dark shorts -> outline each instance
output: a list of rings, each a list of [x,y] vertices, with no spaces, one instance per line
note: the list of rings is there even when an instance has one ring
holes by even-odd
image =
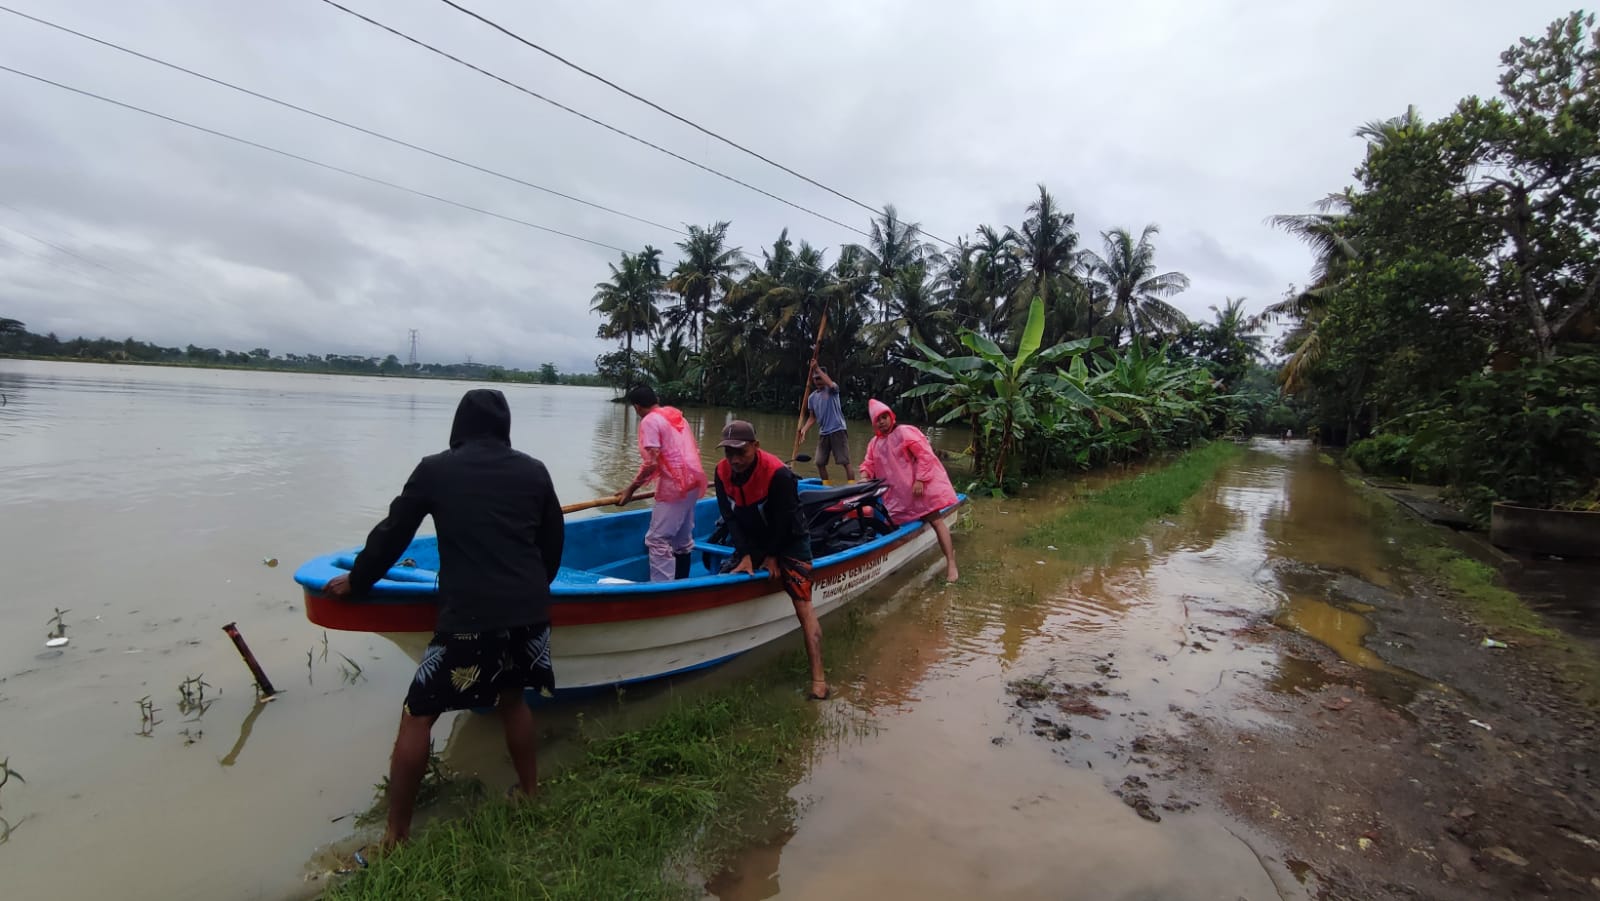
[[[414,716],[430,716],[453,710],[494,707],[502,691],[530,689],[553,694],[554,684],[550,650],[551,629],[548,623],[474,633],[435,633],[424,653],[405,700],[405,711]]]
[[[820,436],[815,458],[815,462],[820,465],[826,465],[830,460],[848,467],[850,463],[849,450],[847,440],[847,431],[843,430]]]

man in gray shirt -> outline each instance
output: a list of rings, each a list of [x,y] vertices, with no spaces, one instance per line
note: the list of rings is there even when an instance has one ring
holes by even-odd
[[[845,482],[854,479],[847,440],[846,426],[841,407],[839,387],[817,363],[813,362],[811,369],[811,392],[807,399],[808,417],[798,431],[797,442],[803,442],[812,425],[818,425],[820,436],[815,459],[820,477],[825,483],[830,479],[827,466],[830,459],[843,465]]]

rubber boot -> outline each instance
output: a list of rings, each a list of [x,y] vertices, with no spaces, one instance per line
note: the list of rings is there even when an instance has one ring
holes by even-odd
[[[675,580],[682,580],[690,577],[691,565],[691,553],[674,554],[675,564]]]

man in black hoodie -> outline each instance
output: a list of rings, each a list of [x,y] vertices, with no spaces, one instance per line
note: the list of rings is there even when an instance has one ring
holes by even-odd
[[[524,794],[531,795],[537,786],[534,722],[523,696],[524,689],[554,691],[550,651],[549,586],[559,570],[564,540],[564,518],[549,474],[541,462],[511,448],[509,405],[500,390],[474,389],[463,395],[455,414],[449,450],[422,459],[354,562],[349,575],[330,580],[323,593],[332,597],[364,595],[405,552],[425,516],[433,516],[438,539],[440,612],[434,634],[407,694],[391,761],[385,848],[407,840],[416,796],[426,767],[432,726],[443,711],[499,706],[509,750]]]

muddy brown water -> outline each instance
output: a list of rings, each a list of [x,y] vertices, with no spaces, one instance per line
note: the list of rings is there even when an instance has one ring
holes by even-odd
[[[410,638],[321,631],[305,620],[292,571],[308,557],[361,542],[420,456],[443,448],[463,383],[0,360],[0,671],[0,752],[27,781],[6,784],[0,802],[0,898],[279,899],[316,890],[312,877],[370,838],[351,827],[384,773],[401,695],[414,666]],[[515,444],[547,462],[564,502],[611,494],[637,466],[632,414],[601,389],[507,385]],[[502,779],[500,753],[471,717],[441,724],[435,737],[464,773]],[[220,626],[235,620],[283,696],[262,708],[254,704],[250,677]],[[786,456],[793,446],[794,415],[749,415],[772,450]],[[731,409],[686,410],[708,456]],[[203,708],[180,710],[180,682],[200,675],[208,685]],[[573,713],[546,718],[548,753],[558,759]],[[65,609],[66,648],[44,647],[55,609]],[[850,439],[857,462],[868,437],[865,423],[852,423]],[[961,450],[963,437],[934,430],[935,444]],[[139,702],[148,696],[157,723],[146,729]]]
[[[416,637],[327,633],[305,622],[291,572],[306,557],[360,541],[417,458],[442,446],[461,384],[0,361],[0,564],[0,751],[28,780],[5,786],[0,814],[13,829],[0,848],[0,884],[8,898],[283,898],[311,894],[372,832],[351,826],[383,774],[401,688],[412,672]],[[1398,553],[1370,526],[1373,509],[1305,444],[1260,442],[1185,508],[1088,567],[1066,561],[1067,551],[1021,543],[1031,526],[1071,508],[1071,493],[1121,476],[1114,473],[1058,486],[1021,500],[975,502],[957,540],[964,581],[952,587],[932,578],[937,561],[857,603],[876,625],[853,659],[831,673],[842,694],[818,709],[842,725],[791,791],[800,813],[706,882],[708,895],[729,901],[765,898],[1258,898],[1304,896],[1305,888],[1265,839],[1193,797],[1147,751],[1197,716],[1270,729],[1275,715],[1246,701],[1251,692],[1308,692],[1336,680],[1321,665],[1251,638],[1252,629],[1296,628],[1392,683],[1400,700],[1417,677],[1387,668],[1371,651],[1362,597],[1397,589]],[[548,462],[565,501],[605,494],[629,478],[634,464],[630,415],[601,391],[509,385],[516,443]],[[435,739],[448,766],[495,787],[512,781],[492,718],[464,715],[440,724]],[[611,729],[649,720],[672,693],[641,688],[620,705],[610,698],[543,714],[543,759],[559,766],[583,717],[605,716]],[[247,674],[219,627],[236,619],[284,695],[267,706],[254,705]],[[720,685],[760,662],[748,659],[675,683],[672,692]],[[180,711],[179,682],[202,673],[210,686],[203,710]],[[792,443],[792,416],[752,417],[784,452]],[[56,655],[44,647],[47,621],[61,607],[72,643]],[[689,411],[706,447],[731,410]],[[147,695],[159,710],[155,727],[144,729],[138,702]],[[949,450],[966,443],[955,433],[934,435]],[[859,456],[867,430],[854,423],[851,442]]]
[[[1314,691],[1333,679],[1321,665],[1251,638],[1252,630],[1287,628],[1312,636],[1349,662],[1395,683],[1398,703],[1418,678],[1385,665],[1364,643],[1371,630],[1359,597],[1392,589],[1402,561],[1370,524],[1374,509],[1305,444],[1260,441],[1185,509],[1088,567],[1065,564],[1062,551],[1018,544],[1032,525],[1060,511],[1061,497],[978,503],[957,542],[965,584],[948,588],[932,583],[882,606],[874,638],[840,680],[846,691],[830,712],[857,724],[837,746],[823,751],[791,793],[802,813],[707,882],[707,896],[729,901],[781,898],[1304,898],[1308,889],[1268,840],[1191,796],[1152,751],[1196,716],[1254,728],[1273,728],[1274,714],[1247,700],[1253,693]],[[1134,809],[1142,801],[1156,823]]]

